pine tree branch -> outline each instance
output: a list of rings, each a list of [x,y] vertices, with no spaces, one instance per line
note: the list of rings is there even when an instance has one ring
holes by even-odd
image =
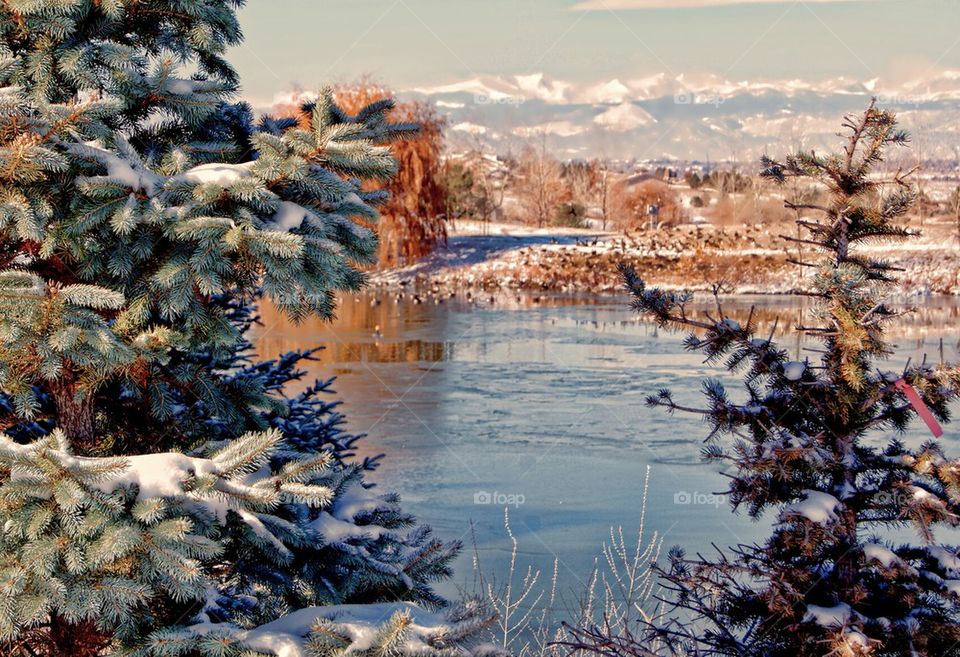
[[[799,210],[806,209],[819,211],[827,214],[831,214],[835,211],[833,209],[825,206],[809,203],[796,203],[788,200],[783,203],[785,208],[793,210]],[[797,220],[797,223],[802,225],[810,223],[802,220]]]
[[[827,248],[828,244],[824,242],[806,239],[798,238],[782,234],[780,234],[779,237],[787,242],[813,245],[822,248]]]

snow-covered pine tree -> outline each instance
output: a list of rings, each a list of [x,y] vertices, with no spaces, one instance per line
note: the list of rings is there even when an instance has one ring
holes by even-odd
[[[401,599],[440,605],[429,583],[447,574],[457,545],[437,542],[400,509],[395,496],[374,494],[362,476],[375,462],[352,462],[353,437],[344,434],[335,406],[322,400],[330,382],[319,382],[294,398],[282,392],[310,352],[292,353],[273,363],[257,363],[243,336],[259,294],[295,318],[331,315],[337,291],[357,289],[376,250],[376,235],[353,220],[374,220],[381,194],[363,192],[363,181],[386,179],[397,169],[385,143],[410,133],[415,126],[389,123],[390,102],[375,103],[351,117],[335,106],[328,91],[304,109],[312,118],[308,129],[268,117],[255,126],[249,106],[228,103],[238,81],[222,53],[242,38],[235,14],[241,0],[11,0],[0,7],[0,383],[0,516],[0,643],[4,654],[92,656],[111,653],[149,655],[240,654],[238,633],[308,606],[317,619],[337,614],[337,604]],[[450,625],[431,615],[418,644],[454,648],[479,618],[472,607]],[[369,650],[398,648],[387,629]],[[179,648],[190,635],[207,638]]]
[[[292,397],[284,393],[287,386],[305,374],[298,365],[313,355],[313,350],[293,352],[269,362],[256,362],[252,345],[244,339],[224,360],[205,364],[205,370],[218,385],[243,401],[237,408],[248,409],[244,422],[225,423],[204,401],[182,395],[175,396],[176,424],[196,444],[204,443],[193,452],[204,453],[236,438],[244,431],[280,430],[284,438],[272,459],[274,470],[305,456],[328,450],[337,462],[336,476],[323,482],[338,491],[333,503],[326,509],[310,511],[296,504],[281,513],[288,522],[309,523],[324,534],[324,540],[288,544],[289,562],[279,569],[270,561],[275,552],[271,547],[266,554],[246,548],[244,541],[234,541],[233,578],[220,597],[235,606],[229,614],[216,609],[213,618],[229,618],[239,615],[250,623],[266,622],[285,612],[305,606],[407,599],[437,608],[445,603],[432,590],[432,583],[451,575],[450,564],[459,549],[459,542],[444,543],[432,538],[429,527],[415,525],[413,517],[402,511],[397,495],[375,496],[363,479],[364,472],[377,468],[379,456],[356,462],[351,458],[357,437],[343,431],[344,416],[335,411],[339,403],[327,401],[333,380],[317,381]],[[231,307],[229,315],[245,335],[255,318],[251,305]],[[258,600],[253,609],[237,608],[235,602],[251,595]],[[208,355],[191,354],[206,363]]]
[[[154,633],[146,649],[123,654],[130,657],[178,657],[182,655],[257,657],[337,657],[348,655],[362,657],[382,657],[386,655],[414,655],[425,657],[468,657],[462,644],[472,639],[487,625],[488,619],[481,608],[472,603],[452,605],[441,614],[430,612],[409,603],[384,603],[303,609],[265,625],[247,631],[235,627],[200,624],[186,630],[171,630]],[[473,657],[506,657],[506,653],[490,644],[475,646],[469,653]]]
[[[745,400],[734,401],[719,380],[705,382],[706,408],[681,408],[666,390],[649,399],[650,405],[701,413],[711,428],[705,455],[730,467],[730,501],[757,519],[766,511],[776,520],[772,536],[764,545],[742,545],[714,559],[674,552],[664,579],[674,606],[676,623],[663,622],[650,633],[651,646],[668,641],[677,654],[749,657],[947,657],[960,654],[960,557],[934,531],[957,526],[960,462],[947,458],[936,441],[910,446],[899,436],[917,412],[905,396],[909,385],[941,421],[960,384],[956,368],[946,364],[914,363],[897,372],[877,370],[877,363],[891,354],[884,327],[898,315],[883,300],[892,283],[892,268],[857,248],[866,242],[906,238],[910,233],[897,222],[909,209],[914,195],[902,172],[885,181],[875,170],[889,148],[905,145],[909,137],[896,127],[895,116],[872,105],[864,114],[845,119],[846,144],[839,155],[800,153],[780,162],[765,160],[765,175],[778,181],[797,175],[829,189],[829,203],[801,207],[822,217],[799,222],[810,233],[806,243],[823,253],[812,282],[818,317],[815,326],[797,327],[822,343],[819,358],[794,363],[769,335],[756,336],[752,320],[743,325],[725,315],[718,300],[716,313],[698,317],[687,310],[690,295],[647,288],[636,272],[624,270],[636,309],[666,326],[694,329],[685,346],[734,371],[744,372]],[[903,527],[913,527],[920,540],[904,543]]]

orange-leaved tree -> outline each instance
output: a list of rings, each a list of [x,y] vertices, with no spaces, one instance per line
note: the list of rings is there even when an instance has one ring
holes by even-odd
[[[379,236],[378,267],[385,268],[410,264],[430,253],[447,240],[446,207],[443,160],[445,120],[431,103],[416,101],[398,101],[389,118],[396,122],[413,122],[420,126],[418,133],[390,145],[399,166],[398,175],[389,180],[364,183],[367,191],[379,189],[388,192],[390,197],[380,207],[381,216],[376,227]],[[345,112],[354,113],[371,104],[386,99],[396,99],[392,89],[363,77],[357,81],[338,85],[334,90],[334,100]],[[282,107],[273,107],[274,114],[296,117],[303,127],[309,127],[310,114],[303,111],[298,102]]]

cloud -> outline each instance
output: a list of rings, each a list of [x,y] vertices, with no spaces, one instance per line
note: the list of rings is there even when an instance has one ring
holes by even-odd
[[[612,10],[633,10],[679,8],[696,8],[713,7],[746,4],[783,4],[796,2],[798,0],[582,0],[571,9],[581,11]],[[867,2],[875,2],[880,0],[804,0],[809,3]]]

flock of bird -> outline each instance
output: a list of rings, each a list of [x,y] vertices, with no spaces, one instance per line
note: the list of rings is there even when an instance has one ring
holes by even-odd
[[[514,250],[492,253],[488,259],[468,265],[449,266],[383,287],[370,303],[375,306],[392,297],[395,303],[432,304],[439,305],[456,296],[458,290],[463,290],[465,301],[470,304],[481,302],[496,304],[497,296],[487,293],[492,290],[519,288],[534,290],[566,290],[587,289],[596,291],[617,289],[621,286],[616,270],[617,262],[648,258],[672,258],[714,253],[729,255],[748,249],[768,249],[784,253],[784,244],[776,228],[759,224],[731,229],[711,227],[664,227],[654,230],[645,228],[617,236],[580,236],[565,244],[555,237],[547,244],[524,246]],[[538,304],[539,297],[530,300]]]
[[[458,293],[448,285],[441,286],[435,284],[427,289],[419,289],[415,292],[405,290],[410,284],[409,280],[400,283],[403,289],[393,292],[381,288],[378,295],[371,298],[369,304],[372,308],[382,305],[385,299],[392,299],[394,303],[408,302],[417,305],[426,304],[439,305],[449,300],[457,298]],[[481,303],[485,301],[490,304],[495,304],[498,298],[494,295],[475,295],[472,290],[467,289],[463,296],[466,303],[471,304]],[[535,303],[540,302],[540,296],[532,297]],[[517,302],[521,301],[522,297],[516,296]],[[355,301],[360,302],[361,300],[358,296]]]

